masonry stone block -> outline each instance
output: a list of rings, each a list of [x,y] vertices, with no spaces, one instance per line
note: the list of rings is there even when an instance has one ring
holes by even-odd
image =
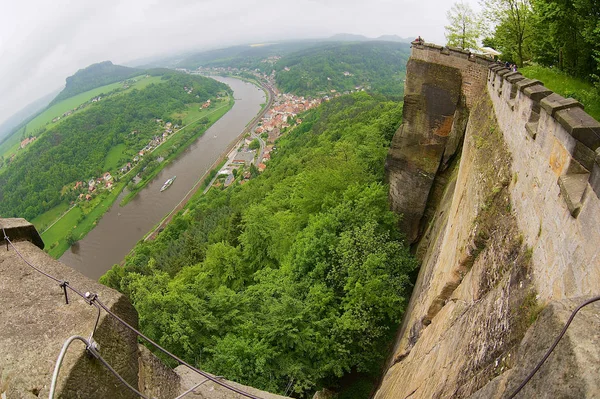
[[[518,72],[508,77],[506,77],[506,79],[509,83],[513,84],[524,79],[526,79]]]
[[[553,93],[541,100],[541,105],[546,111],[550,116],[554,117],[557,112],[564,109],[578,107],[583,109],[584,108],[582,104],[576,100],[572,98],[565,98],[555,93]]]
[[[594,151],[600,146],[600,123],[585,112],[582,108],[576,107],[560,110],[555,113],[555,118],[563,127],[568,133]]]
[[[592,170],[595,160],[595,152],[577,140],[576,142],[572,157],[588,171]]]
[[[589,182],[593,190],[598,198],[600,199],[600,148],[595,151],[596,156]]]
[[[544,85],[541,81],[533,79],[529,79],[527,78],[520,81],[516,82],[516,84],[519,90],[522,91],[526,88],[531,86],[540,85]]]
[[[529,86],[523,89],[523,93],[534,101],[534,102],[538,102],[549,95],[553,92],[542,85],[532,85],[534,86]]]

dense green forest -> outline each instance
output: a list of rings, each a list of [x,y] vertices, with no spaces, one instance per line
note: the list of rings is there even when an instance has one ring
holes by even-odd
[[[143,72],[137,69],[113,64],[111,61],[104,61],[104,62],[93,64],[83,69],[78,70],[75,74],[67,78],[65,88],[51,101],[50,106],[74,95],[85,92],[94,88],[121,81]]]
[[[90,106],[83,112],[74,115],[46,132],[31,144],[0,173],[0,214],[4,217],[22,217],[31,220],[65,200],[70,200],[66,195],[76,195],[63,188],[80,180],[86,182],[91,178],[101,176],[107,155],[113,147],[125,144],[125,153],[136,154],[154,136],[160,133],[156,118],[169,120],[171,114],[185,109],[186,104],[197,103],[216,97],[218,92],[229,91],[227,86],[214,80],[180,73],[168,72],[162,76],[163,83],[150,85],[143,90],[137,90],[121,95],[107,98]],[[191,94],[184,90],[184,86],[195,88]],[[123,164],[131,159],[123,158]]]
[[[303,115],[303,123],[276,141],[277,149],[264,173],[241,185],[237,184],[223,191],[212,190],[191,200],[185,211],[177,215],[155,241],[139,242],[122,266],[116,265],[100,281],[127,294],[137,309],[143,331],[178,355],[203,369],[239,382],[282,394],[290,383],[294,397],[305,397],[324,386],[336,389],[344,376],[364,377],[346,391],[356,398],[367,397],[378,375],[387,349],[407,302],[410,289],[408,274],[417,266],[396,229],[397,218],[389,209],[387,197],[388,188],[383,184],[384,162],[391,139],[401,120],[401,105],[374,94],[357,93],[337,98]]]
[[[305,96],[312,96],[320,94],[331,94],[331,90],[341,92],[354,90],[357,86],[361,86],[371,91],[380,93],[399,99],[403,96],[406,63],[410,54],[409,44],[389,42],[362,42],[330,45],[303,50],[286,56],[280,59],[275,66],[277,84],[282,91]]]

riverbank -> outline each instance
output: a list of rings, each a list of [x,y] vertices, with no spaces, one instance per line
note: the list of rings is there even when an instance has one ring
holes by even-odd
[[[259,87],[265,94],[268,100],[263,104],[261,104],[262,107],[258,114],[250,121],[234,141],[222,152],[220,156],[202,176],[197,181],[193,187],[171,212],[166,216],[144,237],[144,241],[153,240],[166,225],[171,221],[174,216],[186,206],[190,199],[194,198],[196,194],[201,195],[204,188],[210,183],[210,178],[208,184],[206,181],[212,174],[216,174],[219,169],[223,166],[227,159],[227,155],[239,142],[244,136],[255,128],[259,122],[269,110],[273,102],[273,93],[267,87],[262,85],[259,81],[252,81],[235,76],[227,76],[227,77],[247,82]]]
[[[160,157],[164,158],[162,162],[158,163],[152,170],[146,171],[144,176],[129,192],[120,202],[120,206],[124,206],[128,203],[151,181],[169,164],[194,142],[205,133],[207,129],[218,120],[232,108],[235,102],[233,97],[229,96],[227,104],[219,106],[210,113],[183,127],[173,134],[169,139],[153,150],[152,155],[156,158]],[[192,130],[192,133],[182,137],[180,133],[185,129]],[[204,122],[205,119],[206,124],[193,128],[192,125]],[[172,144],[168,149],[164,144]],[[173,147],[177,149],[172,151]]]
[[[47,245],[46,250],[49,255],[58,259],[73,245],[87,236],[89,232],[93,230],[102,217],[117,200],[126,187],[129,181],[126,177],[132,174],[137,175],[141,170],[143,166],[136,166],[114,183],[112,190],[104,192],[88,202],[79,202],[66,211],[40,235]],[[156,157],[164,157],[163,162],[157,163],[154,168],[146,173],[143,179],[136,184],[134,191],[130,191],[120,202],[120,206],[124,206],[159,173],[200,137],[217,121],[231,109],[235,102],[232,96],[228,96],[227,102],[180,129],[154,150],[152,154]],[[190,134],[185,134],[186,127]],[[169,146],[163,145],[168,142]]]

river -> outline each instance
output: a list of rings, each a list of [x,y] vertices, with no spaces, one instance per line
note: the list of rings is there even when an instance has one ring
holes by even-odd
[[[255,85],[233,78],[214,77],[218,80],[229,85],[234,93],[235,103],[231,110],[206,131],[200,138],[183,152],[178,158],[168,165],[133,199],[124,207],[119,206],[123,193],[99,221],[96,227],[62,256],[59,260],[93,279],[97,279],[115,264],[120,263],[140,239],[181,201],[198,180],[222,154],[260,110],[261,104],[267,101],[264,92]],[[178,176],[169,189],[163,192],[159,191],[165,181],[174,175]]]

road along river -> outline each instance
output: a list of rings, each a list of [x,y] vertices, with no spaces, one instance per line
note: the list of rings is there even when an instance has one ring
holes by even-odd
[[[91,278],[97,279],[116,263],[120,263],[133,247],[147,232],[176,206],[211,166],[221,156],[261,109],[261,104],[267,101],[264,91],[252,84],[233,78],[214,77],[233,88],[235,102],[233,108],[212,126],[194,143],[175,160],[164,168],[142,191],[124,207],[119,206],[123,193],[99,221],[96,227],[62,256],[59,260]],[[178,176],[171,187],[162,192],[160,190],[164,182],[174,176]]]

